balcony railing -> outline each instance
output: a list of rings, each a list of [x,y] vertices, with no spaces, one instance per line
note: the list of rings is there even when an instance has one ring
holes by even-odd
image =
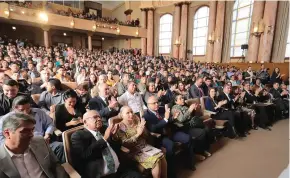
[[[111,24],[103,22],[96,21],[77,18],[70,16],[66,16],[45,12],[47,11],[35,9],[17,6],[15,5],[10,5],[6,3],[0,3],[0,18],[12,19],[26,22],[28,26],[30,22],[36,24],[40,26],[48,26],[61,27],[90,32],[98,32],[133,37],[146,37],[147,30],[143,28],[137,27],[133,27],[125,26],[117,24]],[[43,19],[44,14],[46,19]]]

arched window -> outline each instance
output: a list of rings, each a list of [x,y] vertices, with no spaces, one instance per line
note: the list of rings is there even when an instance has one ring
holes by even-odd
[[[242,56],[242,52],[241,47],[242,44],[248,44],[248,42],[250,31],[251,18],[252,14],[253,6],[253,0],[236,0],[233,10],[232,32],[231,39],[231,57],[240,56]]]
[[[209,12],[209,8],[206,6],[199,8],[196,12],[194,17],[193,40],[193,49],[192,54],[195,55],[205,55],[206,51],[207,38],[208,30]]]
[[[290,25],[289,23],[288,35],[286,49],[285,57],[290,57]]]
[[[162,54],[170,53],[171,51],[172,32],[172,24],[173,18],[171,14],[164,14],[160,19],[159,42],[159,53]]]

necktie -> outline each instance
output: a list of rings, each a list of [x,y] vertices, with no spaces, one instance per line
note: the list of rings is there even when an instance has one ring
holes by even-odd
[[[156,117],[159,119],[157,120],[162,120],[162,118],[156,111]]]
[[[116,173],[115,172],[115,163],[112,155],[109,149],[109,147],[108,147],[104,149],[103,149],[102,153],[104,160],[107,164],[107,167],[109,171],[108,174]],[[96,132],[96,135],[98,139],[102,139],[102,136],[100,132]]]
[[[201,88],[198,88],[199,90],[200,97],[204,96],[204,94]]]

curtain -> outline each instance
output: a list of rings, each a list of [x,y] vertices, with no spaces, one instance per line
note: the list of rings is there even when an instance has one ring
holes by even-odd
[[[223,38],[223,42],[222,57],[222,63],[230,63],[230,59],[231,41],[232,20],[233,12],[233,8],[235,1],[226,1],[226,5],[225,20],[224,34]]]
[[[286,47],[288,34],[289,22],[289,1],[279,1],[278,3],[278,7],[276,20],[275,31],[273,48],[272,51],[271,62],[276,63],[283,63],[285,58]]]

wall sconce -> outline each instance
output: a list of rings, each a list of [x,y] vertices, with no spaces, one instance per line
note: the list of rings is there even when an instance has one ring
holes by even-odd
[[[254,63],[251,61],[249,61],[249,63]]]
[[[174,45],[178,47],[181,45],[180,38],[179,36],[177,40],[176,38]]]
[[[118,26],[117,31],[118,36],[120,34],[120,30]]]
[[[96,24],[95,23],[92,27],[92,31],[95,32],[97,27],[96,28]]]
[[[137,36],[139,36],[139,32],[137,28],[136,35]]]
[[[74,20],[73,19],[70,23],[71,28],[74,28],[75,24]]]
[[[208,38],[208,42],[211,44],[213,44],[215,41],[215,36],[213,31],[209,36]]]
[[[8,10],[4,10],[4,13],[7,19],[9,17],[10,13]]]
[[[255,36],[256,37],[260,37],[261,35],[264,31],[264,25],[262,20],[261,20],[257,23],[253,22],[253,27],[251,35]]]
[[[44,12],[40,12],[39,15],[40,20],[45,23],[49,22],[48,21],[48,17],[46,13]]]

